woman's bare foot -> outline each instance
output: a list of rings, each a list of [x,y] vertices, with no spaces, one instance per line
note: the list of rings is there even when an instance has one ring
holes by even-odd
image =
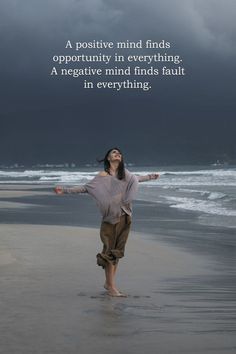
[[[117,297],[126,297],[128,296],[124,294],[119,291],[118,290],[118,289],[111,287],[109,287],[107,286],[108,293],[106,293],[110,296]]]
[[[107,291],[109,289],[107,283],[105,281],[104,287]]]

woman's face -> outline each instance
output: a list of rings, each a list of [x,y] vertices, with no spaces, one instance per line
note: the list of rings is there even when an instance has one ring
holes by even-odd
[[[120,161],[118,162],[122,161],[122,155],[120,151],[116,149],[114,149],[109,153],[108,160],[111,162]]]

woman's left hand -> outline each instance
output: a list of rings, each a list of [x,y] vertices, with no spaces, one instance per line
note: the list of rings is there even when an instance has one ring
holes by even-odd
[[[161,176],[157,173],[153,173],[155,174],[149,174],[150,181],[152,179],[157,179]]]

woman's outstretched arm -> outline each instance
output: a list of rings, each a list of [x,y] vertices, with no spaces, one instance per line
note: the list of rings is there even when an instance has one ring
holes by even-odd
[[[157,173],[152,173],[154,174],[149,174],[142,176],[137,176],[138,180],[138,182],[143,182],[155,179],[157,179],[161,176]]]
[[[69,188],[60,186],[56,186],[54,189],[54,192],[57,194],[65,194],[82,193],[87,193],[87,190],[85,186],[80,186]]]

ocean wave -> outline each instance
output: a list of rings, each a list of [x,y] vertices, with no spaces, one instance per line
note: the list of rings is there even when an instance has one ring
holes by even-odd
[[[181,178],[176,178],[162,179],[158,180],[158,185],[162,186],[162,187],[166,186],[166,188],[180,187],[189,186],[195,187],[200,186],[228,186],[235,187],[236,185],[236,176],[233,178],[228,178],[224,177],[218,178],[217,177],[213,179],[206,176],[203,176],[199,178],[192,178],[194,177],[188,178],[189,177]]]
[[[222,169],[218,169],[216,170],[202,170],[184,171],[162,171],[161,174],[165,176],[182,176],[186,175],[195,176],[219,176],[226,177],[224,176],[230,177],[228,176],[236,177],[236,169],[226,169],[228,170]]]
[[[50,182],[50,181],[54,182],[55,181],[63,183],[85,183],[92,179],[95,176],[82,176],[75,174],[74,175],[70,174],[70,175],[49,176],[44,176],[39,178],[39,182],[43,182],[45,181]]]
[[[70,171],[62,171],[50,170],[52,171],[44,170],[26,170],[24,171],[0,171],[0,178],[5,180],[8,179],[12,180],[13,178],[16,182],[20,179],[24,178],[33,179],[40,182],[47,181],[59,181],[64,182],[75,181],[79,181],[93,178],[97,173],[97,171],[93,172],[84,172],[78,171],[74,172]]]
[[[213,192],[205,190],[199,190],[183,188],[179,188],[178,191],[181,192],[194,194],[198,194],[203,197],[205,196],[206,197],[210,200],[221,199],[229,197],[225,194],[221,192],[217,192],[215,191]]]
[[[210,170],[204,169],[206,170],[196,170],[190,171],[186,170],[182,171],[166,171],[164,170],[160,172],[160,178],[156,180],[151,180],[144,183],[146,188],[158,186],[168,189],[172,189],[191,186],[192,187],[209,186],[219,186],[236,187],[236,169],[216,169]],[[17,182],[21,180],[31,180],[36,183],[46,183],[50,182],[69,183],[83,183],[94,177],[99,172],[96,170],[81,171],[68,169],[68,170],[45,169],[35,170],[28,169],[26,170],[0,170],[0,183],[7,183],[13,180]],[[145,175],[150,173],[149,169],[141,168],[134,172],[137,175]],[[214,194],[210,198],[214,198]],[[153,171],[157,170],[155,167]]]
[[[14,176],[18,177],[27,176],[40,176],[49,175],[47,176],[54,175],[76,175],[80,176],[95,175],[99,172],[97,171],[91,172],[73,171],[74,172],[70,171],[45,170],[26,170],[22,171],[0,171],[0,176]]]
[[[196,193],[202,195],[200,196],[205,196],[209,194],[210,194],[210,192],[205,190],[188,189],[186,188],[178,188],[176,189],[180,192],[189,193]]]
[[[215,202],[207,200],[201,200],[192,198],[180,197],[173,197],[167,196],[169,197],[165,197],[167,201],[170,205],[170,207],[175,208],[201,212],[209,214],[219,215],[230,216],[236,216],[236,211],[234,210],[230,210],[226,208],[221,206]]]
[[[222,199],[228,197],[226,194],[219,192],[211,192],[208,197],[209,201],[210,200]]]

